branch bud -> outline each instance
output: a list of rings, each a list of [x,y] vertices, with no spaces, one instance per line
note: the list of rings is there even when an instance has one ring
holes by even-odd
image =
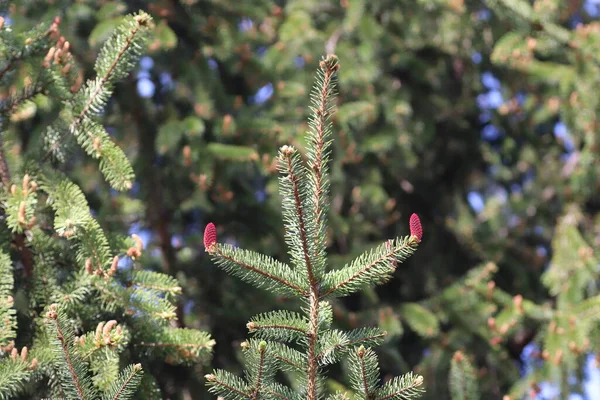
[[[56,312],[58,305],[56,304],[52,304],[51,306],[50,304],[49,310],[46,315],[48,318],[56,320],[57,318],[57,310]]]
[[[289,157],[297,150],[292,146],[285,145],[280,148],[280,151],[284,156]]]
[[[255,322],[250,321],[252,322],[247,323],[247,328],[251,331],[255,330],[259,327],[258,326]]]
[[[110,333],[110,332],[115,325],[117,325],[117,321],[115,320],[109,320],[105,325],[102,332],[105,337],[111,334]]]
[[[364,357],[364,356],[366,352],[365,347],[361,345],[357,350],[357,354],[360,358]]]
[[[92,262],[91,258],[87,258],[85,264],[85,269],[87,273],[91,275],[94,273],[93,269]]]
[[[26,223],[26,203],[23,201],[22,201],[19,206],[18,215],[18,221],[20,225],[25,225]]]
[[[424,380],[423,376],[419,375],[420,376],[417,376],[415,380],[415,384],[416,386],[420,386],[423,382]]]
[[[113,261],[110,268],[107,273],[109,277],[115,274],[117,270],[118,266],[119,258],[120,257],[116,256],[113,259]]]

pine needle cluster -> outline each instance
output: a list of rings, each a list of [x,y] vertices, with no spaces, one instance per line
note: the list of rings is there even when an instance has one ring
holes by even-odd
[[[417,216],[413,215],[410,222],[411,234],[388,241],[356,258],[342,268],[330,269],[327,263],[327,217],[329,206],[329,178],[328,163],[331,154],[332,128],[331,118],[335,110],[336,73],[339,67],[337,56],[331,55],[321,61],[311,98],[310,130],[307,134],[306,164],[297,148],[286,145],[281,147],[278,156],[279,180],[286,240],[289,250],[290,264],[260,254],[217,241],[216,228],[212,223],[206,227],[204,244],[216,264],[233,275],[260,288],[289,297],[301,299],[304,305],[299,312],[280,310],[254,316],[247,326],[253,337],[242,343],[246,370],[243,379],[222,369],[205,376],[211,392],[228,399],[251,399],[268,398],[317,400],[325,395],[324,378],[327,367],[344,359],[349,361],[349,376],[354,398],[380,400],[417,398],[422,391],[423,377],[410,373],[383,383],[379,375],[378,358],[372,348],[383,342],[386,332],[376,328],[363,328],[347,331],[332,328],[333,318],[331,298],[346,296],[390,279],[398,264],[415,252],[421,239],[422,229]],[[294,387],[285,386],[275,378],[279,370],[288,376]],[[351,394],[330,394],[329,399],[342,399]]]

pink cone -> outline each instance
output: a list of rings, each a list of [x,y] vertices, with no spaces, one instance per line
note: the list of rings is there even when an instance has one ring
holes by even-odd
[[[206,227],[204,233],[204,244],[205,248],[209,248],[217,242],[217,235],[215,226],[211,221]]]
[[[422,232],[422,226],[419,218],[417,214],[413,213],[410,218],[410,219],[409,223],[411,236],[415,236],[421,242],[423,230]]]

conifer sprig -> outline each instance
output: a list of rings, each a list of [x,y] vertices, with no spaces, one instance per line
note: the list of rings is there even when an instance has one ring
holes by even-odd
[[[120,373],[120,365],[127,360],[147,362],[155,361],[189,365],[203,361],[210,355],[215,342],[206,332],[169,326],[176,317],[173,298],[182,293],[176,278],[159,273],[132,268],[119,269],[121,256],[136,260],[142,257],[143,243],[135,234],[130,238],[109,236],[94,217],[83,191],[65,175],[53,169],[52,165],[32,160],[40,147],[31,143],[25,155],[22,149],[5,149],[4,134],[0,134],[0,199],[2,223],[0,229],[5,245],[0,250],[0,400],[31,395],[83,400],[112,399],[131,399],[142,381],[141,364],[132,364]],[[104,47],[95,65],[97,77],[83,85],[68,41],[58,33],[58,19],[47,29],[38,28],[22,34],[2,27],[4,20],[0,17],[0,81],[5,96],[0,107],[0,129],[30,117],[28,98],[44,91],[34,102],[57,107],[59,118],[46,130],[56,138],[73,133],[86,151],[100,159],[100,169],[113,188],[128,188],[133,177],[132,169],[123,152],[110,140],[99,119],[117,80],[126,76],[138,60],[152,22],[148,14],[142,12],[126,18]],[[22,316],[29,327],[18,327],[24,336],[15,338],[14,280],[19,274]],[[153,377],[145,375],[143,388],[159,394]],[[14,342],[32,342],[32,351],[23,346],[19,355]],[[58,151],[61,146],[59,140],[52,142],[52,149]],[[107,314],[116,319],[98,323]],[[97,326],[95,331],[85,333],[86,326]],[[12,177],[9,165],[18,169]],[[20,260],[13,260],[10,256],[20,256]]]
[[[309,118],[309,125],[308,140],[310,144],[307,155],[308,163],[309,191],[312,195],[312,203],[316,227],[315,238],[316,262],[323,264],[314,266],[320,273],[325,269],[327,231],[326,233],[327,212],[329,204],[327,198],[330,186],[328,172],[328,163],[331,151],[331,143],[332,127],[331,118],[335,110],[335,94],[336,86],[334,78],[339,66],[337,57],[332,55],[321,61],[317,74],[317,82],[311,94],[312,104],[310,108],[312,112]]]
[[[14,280],[12,272],[12,264],[9,255],[2,251],[0,251],[0,334],[0,348],[6,346],[15,338],[16,320],[16,312],[14,308],[14,299],[12,295],[13,291]]]
[[[89,377],[89,369],[75,350],[73,345],[75,337],[72,328],[67,321],[67,317],[57,305],[51,305],[46,315],[48,322],[50,332],[50,336],[57,354],[57,360],[56,367],[60,380],[62,391],[66,394],[68,398],[73,398],[81,400],[93,399],[98,395]]]
[[[457,351],[452,358],[449,379],[449,384],[453,400],[476,400],[480,398],[475,372],[471,363],[461,351]]]
[[[326,218],[329,186],[328,167],[331,139],[331,118],[334,108],[335,73],[339,69],[336,56],[330,56],[322,61],[312,95],[312,104],[307,146],[308,162],[304,164],[299,151],[287,145],[280,148],[278,158],[279,179],[286,241],[291,259],[290,266],[266,256],[218,242],[214,224],[208,223],[203,237],[206,250],[217,265],[247,282],[279,294],[303,298],[302,314],[288,311],[274,311],[256,316],[246,326],[256,338],[243,344],[247,371],[243,380],[227,372],[219,370],[205,376],[211,392],[227,399],[252,399],[265,398],[317,400],[323,396],[324,384],[323,367],[349,357],[350,382],[361,399],[413,399],[421,394],[422,377],[409,374],[379,387],[379,370],[377,358],[371,347],[381,343],[387,333],[375,328],[361,328],[346,332],[332,329],[333,311],[326,298],[346,295],[390,278],[398,263],[403,261],[415,251],[422,238],[422,228],[418,217],[413,214],[410,221],[410,235],[389,241],[362,255],[342,269],[326,272]],[[273,380],[277,369],[300,375],[301,390],[295,391]],[[331,398],[343,398],[341,394]]]
[[[152,24],[152,19],[149,14],[142,12],[135,15],[127,17],[103,47],[95,65],[97,77],[87,82],[73,97],[67,104],[67,108],[54,126],[48,128],[47,136],[51,142],[50,147],[44,159],[57,152],[64,139],[69,133],[74,135],[87,154],[100,160],[100,169],[112,187],[118,190],[130,189],[134,177],[133,170],[122,150],[113,143],[103,126],[93,119],[101,113],[112,94],[114,84],[125,76],[134,65],[140,55]],[[57,132],[64,132],[61,137],[54,139],[50,138]]]

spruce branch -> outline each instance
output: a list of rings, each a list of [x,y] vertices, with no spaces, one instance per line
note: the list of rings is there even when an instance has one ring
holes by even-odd
[[[379,378],[379,368],[376,356],[372,349],[361,346],[350,353],[349,363],[354,366],[350,368],[350,380],[354,388],[360,393],[363,399],[372,399],[374,396],[374,392],[377,386],[377,382]]]
[[[25,44],[21,49],[21,43],[18,43],[13,35],[5,35],[2,29],[2,25],[4,24],[4,18],[0,16],[0,39],[9,41],[22,50],[11,53],[13,56],[7,60],[5,65],[0,70],[0,80],[2,80],[9,71],[14,69],[15,65],[21,61],[30,57],[34,54],[42,52],[46,50],[49,44],[49,40],[57,36],[58,36],[58,29],[61,21],[60,17],[55,17],[49,28],[45,29],[40,26],[21,36],[26,37],[27,38],[21,42]]]
[[[289,225],[286,230],[292,256],[306,274],[309,282],[308,300],[309,306],[309,323],[307,351],[307,400],[317,400],[317,382],[319,365],[317,355],[317,346],[319,322],[319,298],[321,271],[313,270],[313,262],[317,257],[314,251],[315,239],[317,234],[314,211],[307,200],[305,176],[302,172],[299,154],[293,147],[283,146],[279,153],[279,169],[285,174],[280,180],[280,186],[283,197],[283,208],[286,221]]]
[[[57,130],[66,132],[52,144],[44,157],[43,161],[56,152],[58,148],[68,134],[73,134],[87,154],[100,159],[100,170],[111,185],[117,190],[130,189],[134,175],[133,170],[122,150],[113,143],[105,129],[93,119],[104,107],[112,93],[114,83],[125,76],[140,56],[142,47],[147,37],[148,32],[152,25],[152,18],[147,13],[141,12],[139,14],[127,17],[114,34],[103,47],[95,65],[95,69],[98,75],[95,79],[89,81],[78,92],[69,103],[67,109],[55,127],[50,127],[48,132]]]
[[[12,399],[18,396],[19,392],[23,390],[38,367],[38,359],[29,357],[29,352],[27,347],[22,347],[20,354],[14,346],[14,341],[5,346],[0,346],[0,353],[4,353],[7,357],[0,359],[0,400],[7,400]]]
[[[345,296],[372,284],[376,282],[384,282],[388,280],[395,269],[398,262],[402,262],[415,252],[417,247],[418,241],[417,236],[411,236],[389,241],[368,252],[364,253],[340,270],[332,270],[325,275],[323,281],[323,292],[321,296],[323,298],[331,295],[336,296]]]
[[[128,64],[126,57],[130,49],[134,43],[134,40],[143,28],[147,27],[152,18],[147,14],[141,13],[134,17],[136,24],[129,32],[125,32],[124,40],[118,37],[119,32],[111,39],[122,43],[120,48],[116,49],[116,53],[108,64],[107,63],[111,51],[115,50],[112,46],[105,46],[102,50],[101,54],[96,63],[96,71],[100,75],[94,83],[88,85],[87,99],[79,114],[71,124],[70,131],[75,132],[84,121],[90,110],[99,111],[99,103],[105,102],[104,98],[108,89],[107,86],[114,80],[118,79],[124,73],[118,71],[117,66],[123,66]],[[49,151],[44,158],[47,158],[60,144],[67,134],[67,132]]]
[[[33,257],[30,250],[27,245],[26,237],[21,231],[14,236],[15,245],[20,252],[25,274],[28,278],[32,276],[33,268]],[[0,179],[6,191],[8,191],[11,183],[11,177],[4,149],[3,133],[0,131]],[[0,214],[6,214],[7,208],[4,203]],[[28,188],[28,185],[24,185],[23,188]]]
[[[471,363],[461,351],[457,351],[452,358],[449,379],[449,383],[452,400],[475,400],[480,398],[475,372]]]
[[[317,346],[318,341],[319,303],[318,287],[316,285],[312,286],[309,297],[309,302],[310,306],[309,313],[309,325],[307,359],[308,364],[307,373],[307,400],[318,400],[317,385],[319,368],[319,364]]]
[[[287,342],[304,338],[308,335],[308,321],[300,315],[289,311],[273,311],[255,316],[247,325],[247,327],[251,333],[260,338],[276,340]]]
[[[144,270],[134,271],[131,281],[131,285],[137,287],[154,292],[158,294],[163,293],[171,296],[180,295],[182,290],[176,279],[170,275]]]
[[[14,308],[14,301],[13,294],[14,280],[10,256],[3,251],[0,251],[0,321],[3,321],[0,325],[0,348],[6,346],[15,338],[16,332],[16,311]]]
[[[112,264],[114,258],[107,239],[101,227],[91,214],[89,206],[84,194],[79,187],[58,173],[40,176],[40,185],[43,190],[50,195],[48,202],[55,212],[54,227],[59,235],[70,240],[75,240],[77,244],[77,261],[82,267],[90,260],[94,270],[102,271]]]
[[[141,375],[142,369],[141,364],[135,364],[127,367],[120,375],[116,382],[115,381],[110,390],[103,395],[103,400],[123,400],[131,398],[135,393],[141,381]]]
[[[55,348],[58,354],[58,370],[60,375],[62,390],[71,398],[82,400],[93,400],[96,396],[96,392],[88,377],[88,370],[87,366],[80,358],[74,350],[72,346],[74,337],[72,330],[66,321],[66,317],[61,309],[55,303],[49,307],[49,311],[46,314],[50,331],[51,339],[55,344]]]
[[[4,133],[0,131],[0,179],[6,191],[10,187],[11,183],[11,179],[8,165],[5,154],[3,137]]]
[[[270,350],[271,348],[271,353],[279,362],[279,366],[282,371],[287,371],[302,372],[306,371],[307,364],[306,361],[306,354],[305,354],[282,343],[274,342],[268,342]]]
[[[246,400],[251,398],[251,394],[247,390],[246,385],[243,380],[223,370],[217,370],[210,374],[205,375],[206,382],[209,387],[209,391],[228,399],[237,400]]]
[[[312,128],[309,136],[308,159],[308,182],[304,183],[294,169],[292,148],[283,148],[280,153],[287,159],[287,176],[291,185],[306,269],[310,285],[309,301],[309,324],[307,358],[308,358],[307,384],[308,400],[314,400],[318,399],[317,388],[317,382],[319,367],[317,348],[319,327],[320,295],[320,282],[325,269],[326,229],[327,196],[329,187],[327,168],[330,144],[328,138],[332,127],[328,122],[333,110],[333,94],[334,86],[332,82],[333,75],[339,68],[336,56],[331,55],[321,62],[317,80],[313,94],[313,113],[310,123]],[[309,192],[303,200],[301,193],[304,189]],[[307,185],[306,189],[300,185]]]
[[[285,145],[279,149],[278,166],[280,171],[283,175],[280,179],[280,189],[282,196],[282,205],[284,220],[287,226],[286,237],[292,259],[297,269],[301,269],[307,275],[310,286],[314,286],[320,278],[313,269],[315,236],[314,223],[314,212],[307,199],[309,193],[307,193],[306,175],[303,169],[299,153],[294,147]]]
[[[252,390],[251,399],[258,399],[261,390],[261,386],[263,383],[263,376],[265,368],[265,355],[267,344],[266,342],[262,341],[259,345],[258,351],[259,355],[256,370],[257,370],[256,375],[254,387]]]
[[[296,398],[295,393],[289,388],[277,383],[272,383],[264,387],[264,392],[268,394],[272,398],[280,399],[285,400],[290,400]]]
[[[138,324],[136,326],[138,333],[135,338],[138,342],[134,344],[140,348],[146,348],[145,353],[150,354],[156,357],[164,358],[168,363],[176,365],[190,365],[197,362],[202,362],[209,357],[215,344],[215,340],[207,333],[187,328],[167,327],[157,327],[152,324],[144,325]]]
[[[412,373],[408,373],[400,377],[396,377],[389,381],[382,387],[377,392],[375,400],[408,400],[420,397],[424,391],[422,387],[423,381],[423,377],[420,375],[416,375]]]
[[[227,244],[215,244],[208,248],[214,261],[225,270],[247,282],[253,284],[258,287],[273,291],[276,293],[288,296],[296,296],[303,295],[307,292],[306,283],[297,271],[293,270],[285,264],[263,255],[253,252],[247,250],[239,249]]]
[[[422,229],[417,216],[413,215],[410,222],[411,235],[386,242],[372,251],[364,254],[342,269],[326,273],[326,218],[329,186],[327,165],[330,151],[330,127],[329,119],[333,112],[333,77],[338,68],[336,56],[330,56],[320,63],[321,70],[313,91],[313,103],[308,148],[308,163],[304,165],[297,149],[286,145],[279,148],[278,159],[279,178],[286,243],[289,249],[292,267],[265,256],[218,242],[214,224],[208,223],[203,237],[206,250],[220,267],[244,280],[277,293],[301,297],[305,301],[302,310],[305,316],[287,311],[270,312],[254,317],[247,325],[250,331],[260,339],[273,340],[265,343],[265,353],[257,352],[256,342],[242,344],[246,353],[247,383],[219,369],[206,377],[210,391],[229,399],[256,398],[261,391],[266,398],[302,398],[313,400],[321,399],[324,380],[320,368],[337,361],[348,355],[354,369],[352,381],[360,386],[365,399],[373,399],[380,394],[386,398],[405,399],[413,398],[421,393],[422,378],[410,375],[378,389],[379,370],[375,353],[363,347],[380,344],[386,333],[374,328],[363,328],[345,332],[331,329],[333,318],[333,308],[324,298],[328,296],[343,296],[390,277],[398,262],[403,261],[415,251],[422,237]],[[267,366],[300,375],[302,387],[298,394],[266,377]],[[294,342],[300,349],[292,349],[282,342]],[[356,345],[362,345],[357,352],[352,353]]]
[[[308,160],[309,182],[316,228],[315,259],[320,264],[314,267],[321,272],[325,269],[326,231],[326,220],[328,208],[328,201],[327,197],[329,192],[328,164],[331,148],[331,124],[330,119],[334,112],[335,85],[333,80],[335,73],[340,69],[336,55],[330,55],[320,62],[317,77],[317,81],[311,94],[312,102],[311,108],[312,112],[309,118],[309,127],[307,152]]]
[[[387,333],[386,331],[382,331],[377,328],[358,328],[348,332],[344,332],[339,330],[330,330],[321,335],[319,342],[319,351],[318,356],[319,362],[323,365],[331,364],[338,361],[341,356],[348,353],[350,349],[354,348],[358,345],[367,346],[376,346],[382,344]]]

